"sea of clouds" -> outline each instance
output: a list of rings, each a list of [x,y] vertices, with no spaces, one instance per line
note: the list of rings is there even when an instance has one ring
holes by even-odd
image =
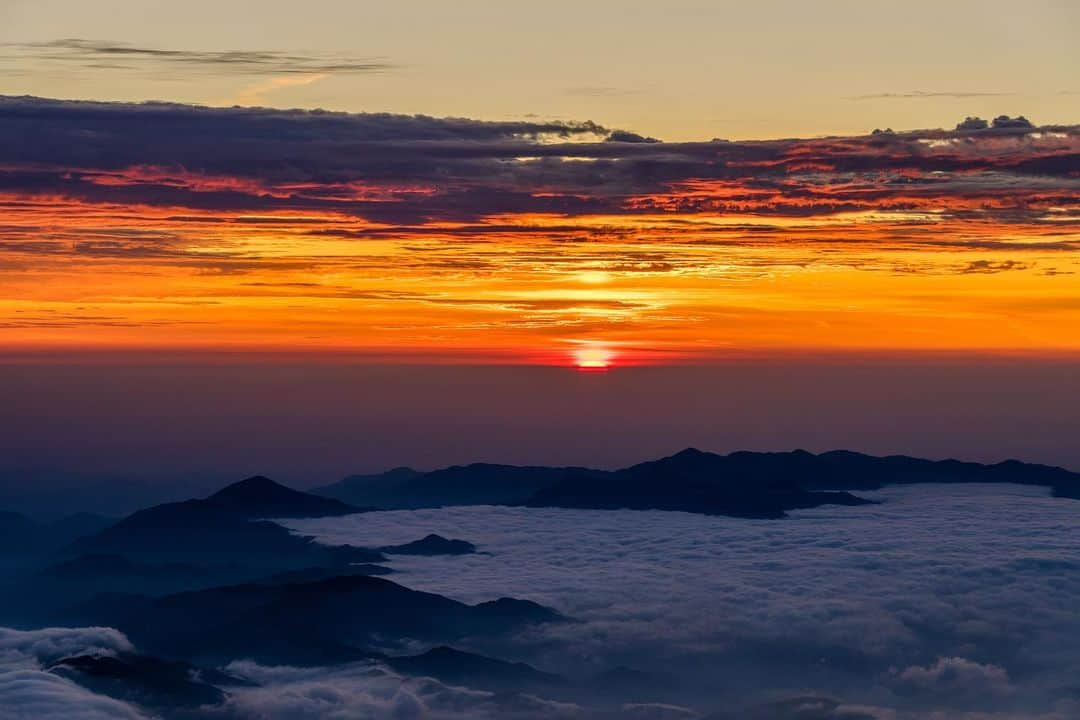
[[[287,523],[326,542],[376,546],[411,541],[431,532],[475,542],[481,553],[455,557],[393,557],[394,581],[472,603],[508,595],[550,604],[579,622],[546,626],[509,640],[465,642],[462,647],[536,665],[588,686],[598,674],[621,665],[653,675],[655,682],[641,681],[641,698],[624,686],[622,698],[540,697],[493,693],[400,675],[372,662],[326,668],[267,667],[242,659],[225,668],[257,685],[231,688],[226,704],[177,716],[226,720],[356,718],[446,719],[631,718],[645,720],[1072,720],[1080,717],[1080,610],[1080,502],[1050,498],[1043,489],[1008,486],[923,486],[893,488],[872,495],[881,505],[803,510],[784,521],[755,521],[680,513],[471,507],[373,513]],[[154,714],[88,691],[46,670],[57,658],[86,652],[111,653],[133,650],[125,636],[108,628],[53,628],[29,631],[0,629],[0,718],[143,719]]]
[[[400,583],[472,603],[507,595],[543,602],[583,622],[550,626],[517,639],[510,647],[474,642],[470,649],[496,653],[580,678],[622,665],[662,676],[684,704],[707,711],[795,696],[832,696],[859,706],[805,717],[958,717],[1080,717],[1080,502],[1048,497],[1044,489],[1013,486],[918,486],[890,488],[872,495],[881,504],[863,507],[826,507],[797,512],[785,521],[757,521],[680,513],[475,507],[373,513],[288,523],[290,527],[328,543],[374,546],[411,541],[431,532],[476,543],[482,553],[460,557],[396,557],[391,564]]]

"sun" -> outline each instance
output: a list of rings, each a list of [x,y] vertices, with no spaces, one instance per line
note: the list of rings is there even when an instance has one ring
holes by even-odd
[[[611,368],[614,358],[614,353],[606,347],[589,344],[575,349],[574,354],[574,362],[577,368],[582,371],[605,371]]]

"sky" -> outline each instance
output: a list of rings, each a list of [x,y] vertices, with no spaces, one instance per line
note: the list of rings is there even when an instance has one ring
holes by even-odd
[[[906,3],[902,9],[863,3],[515,3],[23,2],[0,2],[0,346],[7,477],[129,474],[195,478],[246,468],[310,482],[346,472],[486,459],[612,465],[693,443],[719,450],[841,447],[1001,460],[1006,454],[1080,467],[1069,428],[1076,418],[1080,314],[1080,57],[1075,39],[1080,10],[1071,2]],[[926,421],[959,369],[987,418],[940,427]],[[776,394],[776,374],[802,378],[808,368],[829,368],[813,379],[839,423],[806,414],[815,402]],[[245,440],[193,447],[177,437],[204,437],[205,416],[184,414],[190,400],[245,428]],[[326,443],[278,430],[308,413],[339,428]],[[262,421],[221,401],[237,367],[255,383],[237,400],[263,407]],[[755,419],[714,425],[684,404],[696,396]],[[574,404],[607,403],[601,423],[566,422]],[[1032,440],[1008,436],[1020,416],[1043,430]],[[393,418],[358,446],[353,437],[380,417]],[[853,368],[874,368],[874,385],[848,382]],[[897,379],[895,368],[918,368],[923,385]],[[441,406],[470,421],[450,430]],[[349,386],[326,396],[326,377]],[[619,393],[600,376],[621,374]],[[119,423],[123,434],[91,438]],[[522,398],[507,418],[503,399]],[[892,401],[913,410],[888,415]]]
[[[863,133],[880,126],[910,129],[950,126],[965,115],[1025,114],[1044,123],[1075,121],[1080,104],[1076,29],[1080,24],[1080,7],[1068,0],[991,0],[944,2],[912,0],[888,9],[876,3],[830,0],[808,3],[773,0],[739,2],[603,0],[532,3],[467,0],[451,3],[423,0],[368,1],[196,0],[4,0],[0,5],[0,42],[8,43],[0,69],[5,93],[83,99],[148,100],[413,113],[486,119],[587,119],[672,141],[790,137]],[[207,53],[263,51],[315,57],[326,62],[261,68],[178,65],[125,56],[70,58],[70,53],[27,49],[22,44],[51,43],[64,38],[126,44],[136,48]]]

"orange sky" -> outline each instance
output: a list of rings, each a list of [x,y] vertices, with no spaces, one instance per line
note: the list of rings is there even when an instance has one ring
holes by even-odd
[[[522,180],[526,159],[499,159],[507,178],[476,177],[451,163],[442,182],[428,172],[377,179],[369,169],[335,168],[336,178],[281,180],[260,169],[230,173],[191,167],[190,157],[163,166],[158,148],[143,163],[99,168],[75,149],[70,163],[36,158],[5,163],[0,188],[0,343],[7,351],[169,349],[355,351],[432,362],[475,361],[593,365],[700,361],[747,353],[924,352],[1072,354],[1080,349],[1080,225],[1077,214],[1079,133],[1060,128],[1051,135],[965,137],[965,150],[948,147],[956,138],[905,138],[903,148],[871,146],[867,138],[775,143],[767,160],[729,156],[765,152],[757,146],[723,146],[704,162],[661,182],[604,178],[566,179],[557,173],[634,162],[641,144],[594,145],[597,158],[570,142],[559,166]],[[458,207],[465,193],[494,193],[490,210]],[[908,167],[914,142],[952,154],[927,151]],[[392,216],[417,202],[417,218]],[[542,205],[554,199],[572,208],[555,212]],[[520,194],[503,202],[506,187]]]

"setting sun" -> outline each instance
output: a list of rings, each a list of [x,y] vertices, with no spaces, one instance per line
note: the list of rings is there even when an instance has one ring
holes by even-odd
[[[609,369],[612,365],[614,354],[611,350],[603,346],[591,345],[585,345],[574,350],[574,361],[577,368],[584,371],[604,371]]]

